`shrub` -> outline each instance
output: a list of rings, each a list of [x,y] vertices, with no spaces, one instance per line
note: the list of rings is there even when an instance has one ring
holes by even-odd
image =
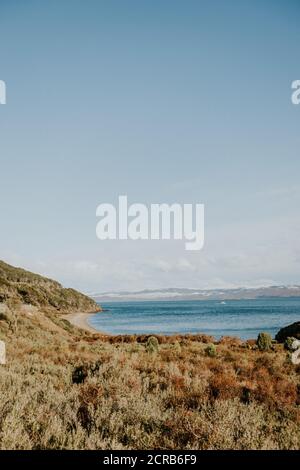
[[[271,349],[272,343],[272,338],[270,334],[263,332],[261,333],[259,333],[257,340],[257,345],[260,351],[266,351],[270,349]]]
[[[4,321],[8,322],[9,320],[9,319],[8,315],[3,312],[0,312],[0,321]]]
[[[78,384],[83,383],[87,377],[88,375],[88,373],[87,366],[83,365],[75,368],[72,373],[72,382]]]
[[[214,344],[210,344],[205,348],[205,352],[207,356],[212,357],[210,358],[216,357],[217,353],[216,346]]]
[[[253,346],[256,346],[256,340],[254,339],[247,339],[245,343],[249,349],[252,349]]]
[[[181,352],[181,346],[179,342],[177,340],[172,346],[173,350],[179,353]]]
[[[241,339],[237,337],[226,336],[222,336],[219,341],[219,344],[223,345],[232,346],[241,346],[243,343]]]
[[[211,394],[213,398],[218,399],[224,399],[224,400],[233,398],[241,396],[242,391],[237,380],[235,373],[231,370],[223,370],[212,375],[209,381],[210,389]]]
[[[152,336],[150,337],[149,337],[146,344],[146,348],[147,352],[152,353],[157,352],[159,348],[159,346],[158,339],[156,337]]]

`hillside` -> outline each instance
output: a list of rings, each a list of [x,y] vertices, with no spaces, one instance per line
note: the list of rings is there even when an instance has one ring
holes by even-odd
[[[117,449],[121,450],[132,449],[298,449],[300,444],[300,407],[299,366],[293,365],[283,345],[273,342],[257,345],[254,340],[242,341],[237,338],[225,337],[218,341],[206,335],[151,336],[144,335],[110,336],[90,333],[74,326],[56,311],[80,309],[95,309],[95,304],[77,292],[62,288],[59,283],[0,262],[1,298],[8,301],[0,303],[0,341],[6,345],[6,359],[0,366],[0,431],[0,449]],[[47,307],[29,307],[21,302],[43,305]]]
[[[73,289],[68,288],[64,288],[57,282],[37,274],[35,274],[20,268],[14,267],[0,260],[0,303],[17,303],[30,304],[36,307],[43,308],[51,308],[61,312],[74,312],[78,311],[85,312],[95,312],[101,310],[95,301]]]
[[[22,307],[0,315],[0,339],[6,343],[6,365],[0,365],[0,433],[0,449],[117,449],[121,450],[130,449],[298,449],[300,444],[299,424],[300,420],[299,368],[287,360],[287,353],[281,344],[274,344],[269,351],[259,351],[253,341],[244,342],[227,338],[213,344],[214,339],[203,335],[168,337],[158,336],[158,342],[152,338],[131,336],[123,337],[94,335],[76,328],[56,313]]]

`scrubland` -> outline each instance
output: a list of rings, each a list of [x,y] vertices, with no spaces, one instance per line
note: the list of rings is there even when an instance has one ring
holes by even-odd
[[[300,445],[300,367],[291,364],[282,346],[275,343],[270,351],[262,352],[257,349],[254,341],[243,342],[234,338],[224,338],[218,343],[203,335],[190,336],[157,337],[158,341],[141,336],[106,337],[85,332],[74,327],[51,309],[26,308],[20,305],[0,314],[0,339],[6,342],[8,364],[0,366],[0,449],[298,449]]]

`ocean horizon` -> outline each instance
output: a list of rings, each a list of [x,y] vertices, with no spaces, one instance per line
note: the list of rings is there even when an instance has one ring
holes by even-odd
[[[223,336],[236,336],[242,339],[256,338],[258,334],[263,331],[275,336],[279,329],[294,322],[299,321],[300,315],[300,297],[280,298],[271,297],[245,300],[175,300],[167,301],[163,300],[143,301],[102,302],[101,306],[105,311],[92,315],[88,320],[89,324],[96,329],[112,334],[161,334],[165,335],[182,334],[194,334],[201,333],[214,336],[217,340]]]

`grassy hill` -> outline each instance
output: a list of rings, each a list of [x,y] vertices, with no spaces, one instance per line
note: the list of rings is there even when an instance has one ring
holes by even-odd
[[[92,312],[99,311],[99,306],[91,299],[73,289],[68,288],[64,288],[57,282],[37,274],[32,273],[23,269],[14,267],[0,260],[0,303],[15,302],[26,304],[30,304],[36,307],[43,308],[52,308],[61,312],[74,312],[78,311],[85,312]]]

